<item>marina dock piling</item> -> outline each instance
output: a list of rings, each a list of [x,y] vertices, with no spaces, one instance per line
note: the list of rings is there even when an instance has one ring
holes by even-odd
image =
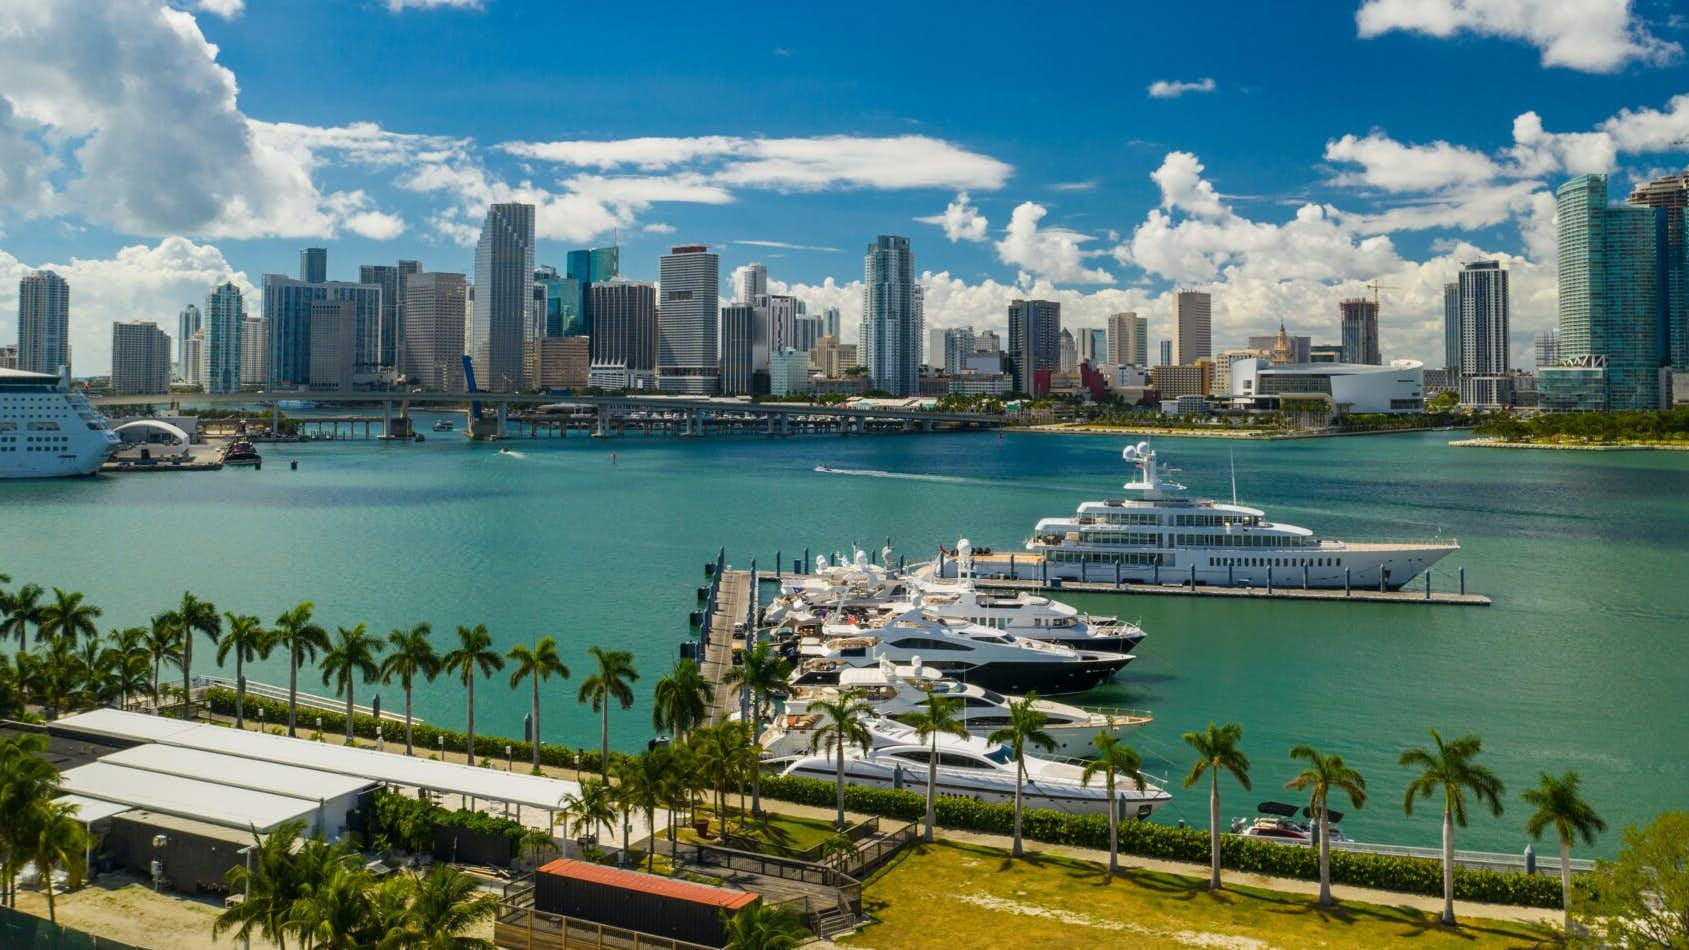
[[[1345,597],[1350,596],[1351,590],[1351,568],[1345,566],[1344,571],[1344,593]]]
[[[1464,566],[1458,569],[1459,583],[1459,591],[1461,595],[1465,595],[1466,591],[1465,576]]]

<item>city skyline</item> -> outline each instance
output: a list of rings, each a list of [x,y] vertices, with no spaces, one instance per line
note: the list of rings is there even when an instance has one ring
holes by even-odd
[[[677,12],[652,28],[659,67],[635,80],[613,71],[610,52],[583,51],[566,66],[540,52],[539,7],[494,0],[467,9],[330,8],[304,18],[267,4],[215,3],[225,19],[184,0],[163,16],[155,5],[117,0],[85,15],[49,10],[5,42],[6,142],[19,142],[17,188],[0,197],[0,294],[9,295],[22,271],[52,266],[79,289],[71,336],[85,371],[105,369],[112,321],[169,318],[226,276],[254,300],[261,273],[293,273],[301,247],[331,246],[330,279],[354,280],[343,264],[417,259],[463,273],[487,203],[536,202],[536,260],[560,266],[565,250],[617,243],[626,248],[628,277],[653,280],[663,246],[685,240],[719,251],[723,278],[753,259],[769,263],[783,291],[844,315],[843,339],[854,339],[861,297],[851,251],[878,233],[908,234],[921,259],[925,323],[934,328],[983,324],[1016,297],[1059,300],[1070,325],[1100,327],[1110,312],[1139,311],[1162,337],[1174,284],[1213,293],[1215,345],[1277,330],[1329,340],[1338,301],[1373,279],[1396,286],[1381,307],[1383,357],[1435,358],[1442,290],[1464,260],[1497,259],[1513,274],[1512,360],[1525,366],[1532,336],[1555,324],[1551,189],[1582,171],[1615,171],[1615,189],[1682,165],[1689,115],[1682,80],[1683,31],[1658,3],[1640,3],[1620,16],[1571,16],[1545,26],[1529,10],[1437,24],[1389,4],[1360,0],[1289,21],[1260,8],[1237,7],[1210,38],[1209,60],[1161,50],[1106,73],[1085,52],[1127,28],[1150,37],[1189,28],[1181,11],[1094,11],[1100,28],[1074,37],[1076,73],[1048,82],[976,77],[984,86],[959,99],[935,62],[893,77],[869,76],[881,59],[911,62],[908,45],[940,29],[983,45],[992,15],[923,21],[905,37],[807,30],[801,11],[770,13],[769,36],[731,76],[683,49],[706,11]],[[293,37],[351,16],[376,29],[387,55],[349,64]],[[82,62],[41,56],[69,31],[160,46],[172,55]],[[728,119],[699,119],[690,98],[662,92],[700,84],[746,102]],[[1025,99],[1059,103],[1045,118],[1063,135],[1021,135],[1012,106]],[[581,106],[565,116],[534,108],[530,89],[544,85]],[[1471,83],[1517,76],[1530,91],[1471,99]],[[1365,63],[1339,101],[1318,81],[1328,70]],[[103,102],[72,78],[86,73],[89,90],[129,83],[143,99]],[[495,42],[530,33],[494,75],[484,69]],[[448,38],[462,55],[449,62],[407,54]],[[0,297],[0,339],[14,339],[15,303]],[[1272,75],[1255,68],[1263,49],[1275,49]],[[118,120],[142,108],[141,132]],[[402,95],[426,85],[450,95]]]

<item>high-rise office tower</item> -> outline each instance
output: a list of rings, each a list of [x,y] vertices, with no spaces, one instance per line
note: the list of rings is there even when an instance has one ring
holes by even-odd
[[[183,382],[191,386],[201,386],[206,370],[204,355],[205,328],[203,326],[192,334],[182,352],[186,370],[183,376]]]
[[[1171,365],[1173,353],[1173,341],[1164,339],[1159,342],[1159,365]]]
[[[1637,186],[1627,198],[1627,204],[1663,210],[1665,235],[1659,253],[1660,265],[1658,279],[1663,282],[1665,306],[1659,315],[1660,332],[1665,342],[1665,351],[1661,358],[1677,370],[1689,369],[1689,238],[1689,217],[1684,210],[1689,207],[1689,171],[1657,178]]]
[[[591,337],[591,385],[611,389],[654,389],[659,333],[659,318],[655,286],[649,283],[634,281],[618,276],[592,286],[590,307],[594,323]]]
[[[908,237],[881,235],[867,247],[865,258],[864,306],[859,335],[859,358],[867,370],[873,387],[898,396],[918,394],[923,322],[921,298],[915,276],[913,255]]]
[[[176,375],[185,381],[190,375],[190,366],[187,359],[188,342],[202,325],[202,314],[197,305],[189,304],[180,311],[178,318],[178,335],[176,339],[177,350]]]
[[[248,386],[261,387],[265,384],[268,365],[267,354],[267,332],[262,318],[249,314],[245,319],[241,332],[240,381],[243,388]]]
[[[823,330],[824,321],[822,316],[818,314],[808,314],[801,312],[803,301],[798,301],[800,311],[795,320],[796,336],[794,346],[797,351],[807,353],[813,349],[817,341],[824,335]]]
[[[1108,356],[1106,362],[1118,365],[1129,365],[1144,367],[1148,365],[1147,319],[1133,312],[1123,312],[1110,315],[1107,323],[1108,341]]]
[[[476,249],[474,287],[467,331],[467,345],[477,377],[478,388],[501,393],[524,388],[524,346],[529,326],[533,292],[534,205],[519,202],[490,205]]]
[[[113,323],[112,347],[111,390],[116,395],[165,393],[169,391],[171,360],[171,346],[169,337],[154,322],[136,321]]]
[[[327,250],[323,248],[305,248],[300,251],[298,280],[308,283],[325,283],[327,279]]]
[[[757,323],[757,310],[748,303],[734,303],[720,309],[721,333],[721,393],[729,395],[753,394],[755,390],[754,377],[756,367],[755,350]]]
[[[225,281],[212,288],[208,294],[204,311],[205,342],[201,357],[207,369],[201,383],[207,393],[228,393],[241,391],[241,336],[246,316],[241,292],[231,281]]]
[[[1058,370],[1063,373],[1076,372],[1079,360],[1077,343],[1070,330],[1063,328],[1060,332],[1058,339]]]
[[[1013,387],[1017,391],[1034,395],[1038,370],[1059,370],[1062,364],[1060,302],[1016,299],[1009,304],[1007,352]]]
[[[69,367],[71,360],[68,323],[69,286],[67,282],[52,270],[28,273],[19,283],[18,368],[24,371],[57,375],[62,367]]]
[[[1377,365],[1382,363],[1380,354],[1378,328],[1379,305],[1377,301],[1358,298],[1344,300],[1339,303],[1343,359],[1343,363]]]
[[[751,303],[759,296],[768,293],[768,284],[767,269],[765,264],[754,262],[747,265],[740,274],[736,300],[740,302]]]
[[[565,273],[561,284],[556,289],[562,300],[559,306],[559,336],[590,336],[592,331],[590,308],[590,289],[593,284],[610,280],[619,275],[619,245],[601,248],[574,250],[567,254]],[[547,333],[552,333],[549,318]]]
[[[396,265],[359,265],[359,284],[380,286],[382,294],[378,332],[379,338],[378,366],[388,368],[397,368],[401,349],[401,337],[403,324],[400,318],[405,300],[405,282],[408,276],[420,271],[420,263],[415,261],[401,261]]]
[[[1001,353],[1003,349],[1001,336],[994,330],[987,330],[976,333],[974,340],[974,353]]]
[[[1212,356],[1211,297],[1208,293],[1191,291],[1179,291],[1174,294],[1173,305],[1173,347],[1177,365],[1194,365],[1197,359]]]
[[[349,301],[354,304],[354,371],[360,381],[373,381],[380,367],[380,329],[382,294],[380,285],[345,282],[312,283],[274,274],[263,276],[262,316],[265,321],[269,365],[267,383],[271,388],[288,388],[308,385],[310,381],[311,322],[310,309],[312,303]]]
[[[1456,282],[1444,283],[1443,293],[1445,358],[1444,368],[1450,372],[1450,379],[1458,379],[1460,372],[1460,358],[1462,343],[1461,310],[1460,305],[1460,284]]]
[[[719,392],[719,257],[703,245],[677,245],[659,260],[658,346],[657,369],[659,389],[670,392],[703,394]]]
[[[942,333],[941,364],[946,374],[954,376],[960,373],[966,364],[967,358],[973,354],[975,345],[975,337],[972,327],[946,329]]]
[[[1480,261],[1467,264],[1460,273],[1458,281],[1461,335],[1460,366],[1460,394],[1463,404],[1482,406],[1502,406],[1511,403],[1511,383],[1509,379],[1509,274],[1496,261]]]
[[[1107,330],[1102,328],[1085,328],[1080,330],[1077,338],[1079,359],[1094,366],[1108,361]]]
[[[822,315],[822,336],[830,336],[836,340],[840,339],[840,328],[841,314],[838,307],[830,307],[823,310]]]
[[[311,338],[310,343],[310,388],[319,390],[346,391],[352,388],[354,375],[357,319],[355,303],[348,300],[317,300],[310,305]]]
[[[465,389],[461,360],[464,354],[467,313],[467,278],[463,273],[425,272],[409,275],[406,280],[406,299],[403,315],[404,322],[400,369],[413,385],[446,391],[460,392]]]
[[[1557,331],[1552,328],[1537,333],[1534,340],[1535,366],[1539,369],[1545,367],[1553,366],[1559,364],[1559,356]]]
[[[770,355],[790,349],[801,349],[797,344],[798,301],[790,295],[763,295],[757,298],[763,302],[767,331],[766,337],[768,354],[764,354],[758,369],[767,369],[767,361]]]

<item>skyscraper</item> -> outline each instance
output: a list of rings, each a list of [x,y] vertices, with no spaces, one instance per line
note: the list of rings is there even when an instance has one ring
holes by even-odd
[[[940,356],[945,373],[952,376],[959,374],[965,366],[968,358],[974,353],[975,339],[972,327],[944,329]]]
[[[524,344],[528,329],[533,286],[534,226],[534,205],[519,203],[503,203],[490,205],[476,250],[474,287],[466,340],[481,390],[500,392],[524,389]]]
[[[352,389],[355,363],[357,321],[355,304],[348,300],[317,300],[310,305],[311,338],[310,343],[310,388],[332,391],[346,391]]]
[[[1159,365],[1171,365],[1173,352],[1173,341],[1164,339],[1159,342]]]
[[[649,283],[634,281],[618,276],[592,286],[590,306],[594,322],[591,338],[591,385],[611,389],[652,389],[655,384],[656,353],[658,349],[659,321],[655,286]]]
[[[1689,216],[1684,212],[1689,206],[1689,172],[1660,177],[1637,186],[1627,198],[1627,204],[1663,210],[1665,233],[1660,252],[1661,264],[1659,276],[1665,289],[1665,306],[1660,314],[1660,336],[1665,342],[1664,360],[1677,370],[1689,369],[1689,241],[1685,238],[1689,229]]]
[[[840,337],[840,320],[841,316],[839,308],[835,307],[825,308],[822,314],[822,336],[831,336],[837,341]]]
[[[1118,365],[1148,366],[1147,318],[1138,316],[1135,312],[1124,312],[1109,315],[1107,328],[1108,340],[1108,352],[1106,362]]]
[[[721,333],[721,393],[729,395],[753,394],[756,390],[754,383],[757,318],[756,309],[747,303],[734,303],[720,309]]]
[[[1559,361],[1559,354],[1557,332],[1554,328],[1537,333],[1534,340],[1535,366],[1539,369],[1546,367],[1557,365]]]
[[[1194,365],[1197,359],[1212,357],[1211,315],[1211,298],[1208,293],[1189,291],[1179,291],[1174,294],[1173,305],[1173,335],[1172,344],[1177,365]]]
[[[1443,291],[1445,360],[1443,367],[1451,373],[1450,378],[1457,380],[1460,373],[1460,358],[1462,343],[1460,296],[1460,284],[1456,282],[1445,283]]]
[[[113,323],[112,348],[111,390],[116,395],[165,393],[169,391],[171,360],[171,346],[169,338],[154,322],[136,321]]]
[[[1034,395],[1038,370],[1060,370],[1062,357],[1060,302],[1016,299],[1009,304],[1007,352],[1012,383],[1016,391]]]
[[[194,333],[199,330],[202,324],[202,315],[197,305],[189,304],[179,312],[178,324],[176,373],[179,378],[187,380],[190,374],[187,349]]]
[[[300,251],[298,280],[308,283],[325,283],[327,279],[327,250],[323,248],[305,248]]]
[[[239,376],[243,388],[249,386],[261,388],[265,384],[268,365],[267,354],[267,331],[262,318],[249,314],[245,319],[241,332],[241,350]]]
[[[18,368],[24,371],[57,375],[62,367],[69,367],[71,360],[68,326],[69,284],[52,270],[28,273],[19,283]]]
[[[619,245],[601,248],[574,250],[567,254],[565,274],[561,282],[555,289],[562,300],[558,306],[559,318],[558,336],[590,336],[592,331],[590,308],[590,289],[593,284],[610,280],[619,275]],[[551,326],[548,318],[547,334],[551,334]]]
[[[756,297],[768,293],[767,270],[765,264],[754,262],[747,265],[739,276],[739,283],[736,300],[747,303],[753,303]]]
[[[1357,298],[1343,300],[1339,303],[1343,359],[1343,363],[1377,365],[1382,363],[1379,346],[1378,325],[1379,304],[1374,300]]]
[[[1606,175],[1582,175],[1562,185],[1556,192],[1559,310],[1558,345],[1560,366],[1547,368],[1538,373],[1539,404],[1546,409],[1655,409],[1660,405],[1660,367],[1670,362],[1672,327],[1682,324],[1684,314],[1672,312],[1669,218],[1684,211],[1641,205],[1609,206]]]
[[[859,359],[866,368],[873,387],[899,396],[918,394],[923,323],[921,299],[914,272],[914,258],[908,237],[881,235],[867,247],[865,258],[864,306],[859,335]]]
[[[467,304],[467,281],[464,273],[426,272],[409,275],[406,280],[406,296],[400,369],[413,385],[446,391],[463,391],[464,387],[461,359],[464,353]]]
[[[1511,402],[1508,343],[1509,321],[1509,275],[1495,260],[1468,263],[1460,273],[1458,281],[1461,337],[1460,362],[1460,397],[1464,404],[1481,406],[1504,406]]]
[[[272,389],[305,386],[310,382],[311,321],[310,304],[319,301],[351,301],[354,305],[355,316],[353,325],[355,381],[372,381],[380,367],[380,328],[382,293],[379,285],[344,282],[311,283],[275,274],[266,274],[263,278],[262,316],[265,321],[269,365],[267,383]]]
[[[1079,360],[1077,343],[1070,330],[1063,328],[1060,332],[1058,339],[1058,370],[1063,373],[1076,372]]]
[[[660,258],[659,271],[660,301],[658,311],[658,388],[670,392],[706,394],[719,391],[718,341],[719,335],[719,257],[703,245],[679,245]]]
[[[1108,361],[1107,330],[1102,328],[1082,328],[1077,337],[1079,359],[1094,366]]]
[[[1253,335],[1248,338],[1248,348],[1259,351],[1276,360],[1275,352],[1282,338],[1289,357],[1280,365],[1304,364],[1310,361],[1311,337],[1291,335],[1286,332],[1281,321],[1279,334],[1269,335]]]
[[[378,333],[379,345],[378,366],[385,368],[397,368],[401,346],[400,338],[403,325],[400,318],[404,304],[406,277],[420,271],[420,263],[415,261],[401,261],[396,265],[361,265],[359,269],[359,284],[380,286],[382,295]]]
[[[241,336],[245,320],[244,304],[240,290],[229,280],[212,287],[208,294],[204,311],[205,342],[201,358],[207,370],[201,382],[207,393],[241,392]]]

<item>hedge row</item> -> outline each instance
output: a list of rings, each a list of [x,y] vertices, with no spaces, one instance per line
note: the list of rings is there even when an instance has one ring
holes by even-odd
[[[527,831],[523,825],[511,819],[466,809],[450,810],[432,802],[378,788],[373,794],[369,814],[368,832],[372,841],[379,835],[394,843],[416,851],[426,850],[435,826],[460,829],[507,838],[515,849]]]
[[[1401,892],[1440,896],[1442,892],[1441,864],[1435,860],[1335,850],[1330,855],[1333,882]],[[1455,868],[1455,897],[1463,900],[1558,909],[1561,902],[1559,880],[1554,876]],[[1232,870],[1311,880],[1318,879],[1318,850],[1228,836],[1222,837],[1222,865]],[[1124,854],[1205,864],[1209,861],[1209,834],[1202,829],[1173,827],[1142,821],[1126,821],[1118,827],[1119,850]],[[1021,826],[1026,839],[1102,850],[1108,847],[1108,823],[1105,815],[1074,815],[1043,809],[1025,809]],[[1013,805],[984,803],[970,798],[938,796],[934,809],[940,826],[1004,835],[1013,833]],[[846,785],[846,809],[914,822],[925,818],[925,796],[921,792]],[[763,797],[828,808],[836,804],[836,784],[822,780],[796,777],[764,777],[761,788]]]
[[[444,750],[461,754],[467,748],[466,733],[413,721],[413,748],[421,755],[438,752],[442,736]],[[572,769],[578,760],[583,770],[598,770],[599,753],[597,749],[573,749],[561,745],[541,743],[540,758],[543,765]],[[528,742],[496,736],[477,735],[475,741],[476,755],[488,759],[504,759],[506,745],[511,746],[511,758],[516,761],[531,762],[531,748]],[[285,727],[287,720],[287,704],[283,701],[247,694],[243,702],[248,723],[260,721],[259,710],[263,710],[266,728]],[[344,733],[344,713],[310,707],[299,707],[296,718],[300,731],[312,731],[319,716],[325,737]],[[235,715],[235,691],[225,687],[212,687],[205,692],[202,702],[216,713],[228,716]],[[354,715],[354,735],[371,740],[377,739],[377,722],[374,717],[359,713]],[[404,723],[383,719],[380,724],[385,742],[403,744]]]

